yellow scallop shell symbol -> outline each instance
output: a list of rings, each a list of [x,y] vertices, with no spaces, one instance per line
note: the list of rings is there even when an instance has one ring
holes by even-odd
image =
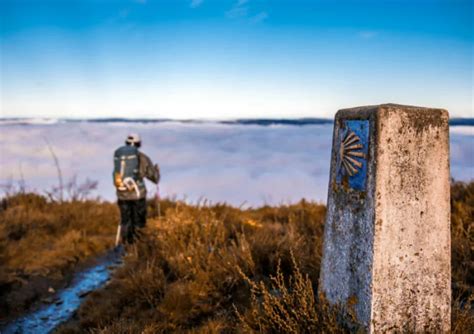
[[[360,142],[360,138],[352,131],[347,131],[345,138],[341,141],[340,152],[340,159],[342,166],[347,173],[351,176],[356,175],[362,167],[362,162],[355,158],[366,158],[362,150],[363,146]]]

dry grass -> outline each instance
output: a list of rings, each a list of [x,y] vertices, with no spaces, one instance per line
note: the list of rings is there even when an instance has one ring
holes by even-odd
[[[114,204],[94,201],[73,201],[60,203],[48,201],[45,197],[35,194],[22,193],[4,198],[1,203],[0,214],[0,281],[1,293],[0,314],[4,317],[21,312],[33,302],[47,294],[48,285],[53,286],[63,283],[65,279],[77,265],[92,257],[96,256],[112,246],[118,217],[118,210]]]
[[[270,284],[266,284],[262,281],[256,282],[251,279],[241,272],[244,279],[250,287],[251,293],[251,307],[247,308],[242,315],[235,306],[236,313],[242,332],[251,333],[257,332],[268,333],[315,333],[319,332],[330,333],[343,333],[350,330],[339,325],[337,310],[331,309],[325,300],[316,298],[310,278],[302,274],[292,251],[290,252],[294,271],[288,279],[283,274],[278,263],[276,276],[270,275]]]
[[[244,328],[237,315],[236,309],[242,311],[252,307],[248,282],[269,281],[269,275],[278,272],[288,278],[295,270],[291,250],[296,258],[302,259],[301,264],[307,278],[305,287],[309,298],[313,298],[313,284],[319,275],[320,245],[325,209],[322,205],[302,201],[296,205],[264,208],[244,211],[224,205],[209,207],[190,206],[180,203],[166,208],[166,214],[162,219],[150,221],[142,242],[130,249],[122,267],[108,286],[92,294],[80,309],[76,321],[64,326],[59,332],[81,332],[94,329],[102,333],[138,333],[149,330],[160,332],[218,333],[240,330]],[[94,305],[94,312],[89,311]]]
[[[320,266],[325,207],[319,204],[303,201],[294,205],[243,210],[223,205],[207,206],[191,206],[179,202],[161,201],[162,218],[150,218],[141,242],[129,248],[124,260],[124,265],[117,270],[107,286],[89,295],[72,320],[58,329],[60,333],[214,333],[348,332],[347,328],[339,327],[336,312],[316,297]],[[90,245],[102,244],[105,249],[112,241],[109,235],[115,232],[116,220],[103,221],[117,214],[114,204],[83,202],[80,212],[89,211],[88,217],[96,216],[94,220],[78,218],[68,203],[50,205],[42,199],[32,196],[30,205],[41,213],[42,221],[70,221],[65,226],[51,228],[26,216],[20,220],[28,222],[25,227],[10,227],[14,223],[2,224],[2,236],[23,235],[19,240],[36,230],[38,236],[51,233],[57,237],[52,247],[38,241],[36,252],[54,254],[64,248],[67,254],[72,254],[68,240],[78,240],[76,244],[82,245],[83,235],[94,235],[98,239]],[[453,322],[453,333],[465,333],[474,331],[474,316],[471,308],[473,283],[473,241],[472,236],[474,201],[474,183],[466,184],[454,183],[452,189]],[[16,265],[24,271],[44,270],[41,263],[23,256],[20,251],[4,251],[7,244],[2,244],[1,254],[9,254],[9,266]],[[9,203],[10,207],[1,212],[2,218],[17,215],[12,221],[19,221],[22,212],[9,212],[15,205]],[[42,263],[49,268],[67,268],[56,261],[51,259]],[[81,246],[76,246],[75,251],[83,256],[90,254]],[[150,202],[151,216],[156,212],[155,204]],[[89,246],[99,251],[97,246]],[[111,216],[105,213],[116,212]]]
[[[456,333],[474,333],[474,228],[474,182],[467,183],[453,182],[451,189],[451,231],[452,253],[452,285],[453,289],[452,326],[452,331]]]
[[[336,311],[315,296],[319,274],[323,226],[325,207],[316,203],[301,202],[295,205],[263,208],[252,210],[240,210],[223,205],[208,207],[189,206],[181,203],[168,203],[165,216],[159,220],[151,220],[143,241],[129,252],[124,265],[106,288],[92,294],[80,310],[75,320],[62,327],[59,332],[83,332],[88,330],[99,333],[250,333],[254,332],[271,333],[307,333],[322,332],[329,333],[348,332],[349,330],[338,325]],[[472,239],[473,184],[457,184],[453,184],[453,282],[455,286],[453,306],[453,333],[472,332],[474,316],[470,308],[472,295]]]

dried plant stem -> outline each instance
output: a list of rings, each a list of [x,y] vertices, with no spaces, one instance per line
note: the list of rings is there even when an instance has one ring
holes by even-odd
[[[20,193],[25,193],[26,191],[26,184],[24,176],[22,167],[22,163],[20,161],[19,166],[20,180],[19,185],[19,189]]]
[[[63,181],[62,172],[60,166],[59,161],[54,151],[47,138],[48,137],[44,137],[44,139],[49,150],[51,154],[55,164],[57,171],[59,186],[59,196],[60,202],[63,202],[63,190],[64,186],[63,185]]]

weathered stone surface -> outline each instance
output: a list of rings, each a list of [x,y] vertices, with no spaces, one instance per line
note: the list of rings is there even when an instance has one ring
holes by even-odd
[[[382,105],[340,110],[336,115],[334,130],[328,202],[328,207],[320,282],[320,293],[331,303],[338,303],[355,312],[359,323],[370,332],[385,332],[393,330],[424,331],[448,331],[450,327],[450,219],[448,114],[445,110],[386,104]]]

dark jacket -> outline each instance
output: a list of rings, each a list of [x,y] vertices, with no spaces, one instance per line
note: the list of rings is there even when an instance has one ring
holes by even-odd
[[[118,189],[116,193],[119,200],[136,200],[146,198],[146,194],[147,192],[144,180],[144,177],[148,179],[152,182],[156,184],[160,181],[160,173],[158,165],[154,166],[151,160],[148,156],[141,152],[139,152],[139,167],[138,178],[137,182],[139,191],[139,195],[134,191],[119,191]]]

